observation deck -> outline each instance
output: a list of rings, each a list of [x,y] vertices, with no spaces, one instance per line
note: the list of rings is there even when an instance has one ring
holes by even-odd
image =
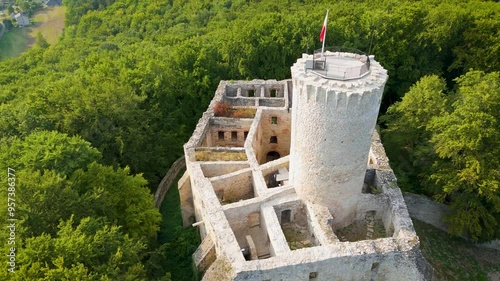
[[[313,58],[312,60],[307,60],[305,66],[307,72],[311,72],[326,79],[339,80],[344,81],[362,78],[370,73],[370,60],[369,56],[359,50],[348,48],[331,47],[326,49],[322,55],[321,49],[314,51]]]

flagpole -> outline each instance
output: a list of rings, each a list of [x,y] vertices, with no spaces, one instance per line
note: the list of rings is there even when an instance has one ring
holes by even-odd
[[[326,34],[327,28],[326,28],[328,17],[329,10],[327,8],[327,11],[324,24],[325,28],[325,32],[323,38],[322,46],[322,50],[321,55],[323,59],[324,57],[324,50],[326,38]]]

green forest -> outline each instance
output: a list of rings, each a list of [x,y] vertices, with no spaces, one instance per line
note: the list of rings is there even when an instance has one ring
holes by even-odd
[[[451,206],[450,231],[477,240],[500,238],[500,3],[495,1],[385,0],[363,1],[285,0],[64,0],[67,10],[63,35],[57,44],[50,45],[40,35],[34,48],[16,58],[0,58],[0,193],[0,211],[3,217],[9,218],[9,185],[15,181],[16,253],[16,274],[1,269],[0,280],[196,280],[188,258],[196,247],[196,233],[172,227],[170,233],[159,232],[163,217],[153,204],[152,193],[169,167],[183,152],[182,148],[211,99],[220,80],[285,79],[290,78],[290,67],[303,52],[311,53],[320,47],[319,36],[325,13],[329,8],[329,18],[326,45],[356,48],[374,55],[389,73],[379,121],[385,147],[403,190],[426,195]],[[0,231],[1,253],[9,253],[8,231]]]

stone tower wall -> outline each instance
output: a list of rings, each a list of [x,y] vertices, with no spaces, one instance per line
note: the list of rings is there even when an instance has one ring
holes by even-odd
[[[385,70],[376,62],[372,62],[372,72],[365,77],[351,81],[330,80],[306,72],[304,66],[306,58],[301,58],[292,68],[293,96],[291,154],[290,163],[290,177],[300,197],[304,200],[328,207],[333,214],[335,226],[343,226],[349,223],[354,217],[358,200],[361,195],[368,159],[371,141],[378,114],[384,87],[387,77]]]

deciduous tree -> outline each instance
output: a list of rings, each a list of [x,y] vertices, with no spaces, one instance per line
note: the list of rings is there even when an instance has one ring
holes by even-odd
[[[500,214],[500,157],[500,93],[500,72],[486,73],[479,71],[471,71],[456,80],[459,86],[456,100],[453,104],[453,110],[433,119],[429,128],[432,135],[431,141],[439,158],[433,165],[429,179],[442,189],[436,194],[437,198],[450,200],[454,211],[450,218],[451,224],[451,231],[455,233],[469,233],[474,239],[483,238],[489,238],[500,235],[498,229]]]
[[[411,88],[401,101],[394,104],[388,109],[386,115],[382,116],[381,120],[387,127],[382,131],[385,145],[392,163],[402,186],[407,190],[411,190],[415,192],[425,192],[419,183],[422,174],[432,163],[435,156],[432,146],[429,141],[432,134],[427,129],[432,118],[439,116],[447,111],[447,97],[444,92],[445,90],[445,81],[437,76],[433,75],[424,77]]]

